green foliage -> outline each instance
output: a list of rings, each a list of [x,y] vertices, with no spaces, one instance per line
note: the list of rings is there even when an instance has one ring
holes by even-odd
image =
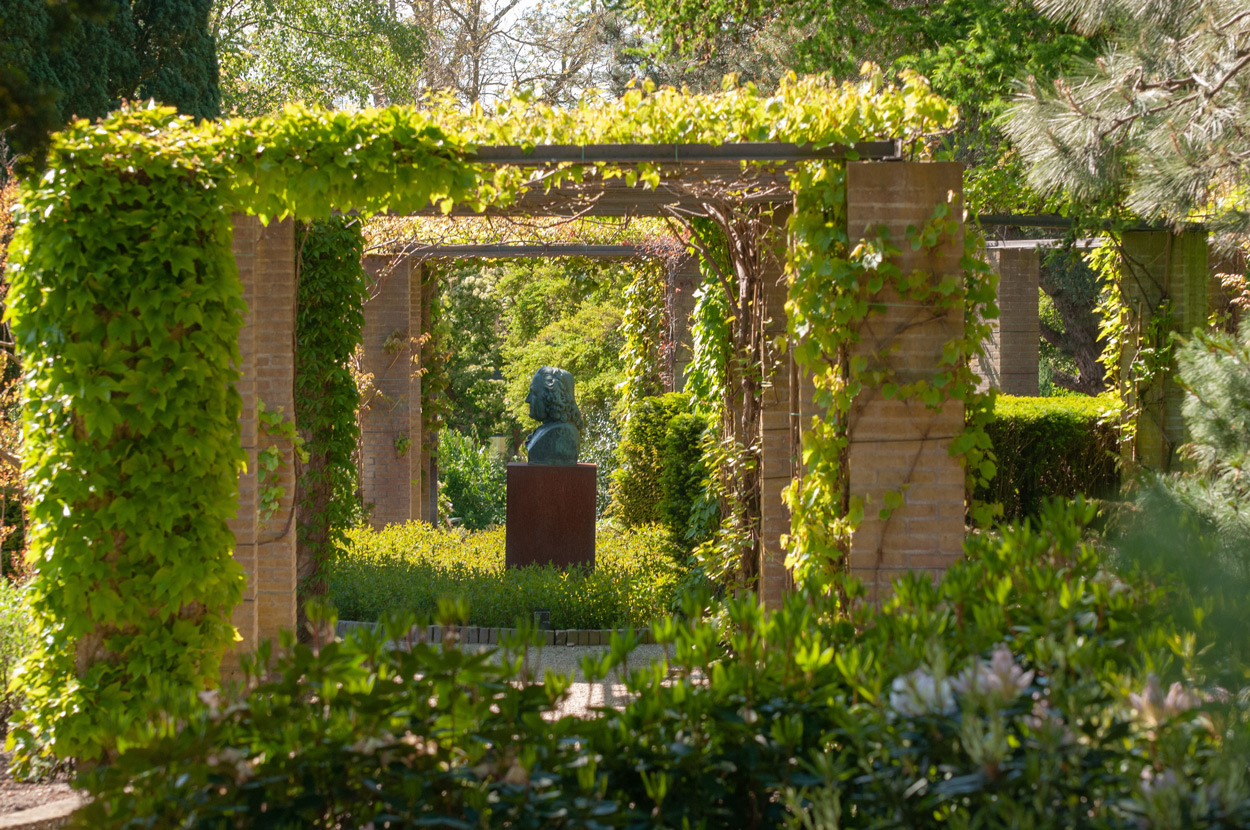
[[[214,197],[208,159],[178,135],[133,131],[137,123],[169,124],[171,110],[116,116],[99,129],[81,125],[54,141],[51,172],[24,188],[19,225],[7,270],[11,283],[8,313],[26,371],[25,458],[32,492],[30,550],[38,570],[28,592],[38,643],[18,678],[27,698],[27,724],[13,732],[20,758],[46,743],[58,756],[89,760],[144,739],[153,729],[168,728],[166,713],[217,680],[222,655],[235,638],[229,612],[242,598],[244,579],[227,522],[238,510],[238,475],[246,461],[239,440],[240,399],[234,388],[243,298],[231,249],[230,215]]]
[[[939,0],[923,3],[894,3],[877,0],[854,0],[834,6],[815,0],[616,0],[611,4],[660,35],[650,52],[671,60],[670,50],[700,63],[718,61],[745,48],[751,54],[728,69],[759,75],[753,64],[761,48],[771,48],[773,62],[784,61],[786,69],[802,72],[827,72],[842,80],[863,75],[865,61],[873,61],[892,73],[915,71],[929,78],[936,92],[959,107],[960,119],[944,140],[954,157],[967,164],[965,202],[974,213],[1028,213],[1044,209],[1042,198],[1025,185],[1026,166],[1002,134],[997,123],[1025,77],[1045,83],[1093,56],[1099,39],[1078,34],[1062,19],[1040,16],[1034,3],[1009,0]]]
[[[264,661],[249,662],[249,680],[256,685],[243,697],[218,695],[169,742],[133,752],[93,777],[95,787],[110,794],[75,814],[74,827],[179,827],[188,822],[203,828],[252,827],[513,827],[522,828],[593,827],[606,802],[598,795],[593,755],[565,739],[574,723],[556,729],[542,720],[569,686],[564,678],[550,675],[545,685],[513,684],[518,669],[511,660],[498,664],[488,655],[414,641],[410,648],[392,649],[388,639],[411,641],[408,620],[377,633],[315,648],[300,643],[279,658],[280,669],[272,674]],[[114,789],[124,777],[133,777],[138,786],[113,801]],[[590,762],[583,786],[562,784]],[[439,621],[455,621],[453,609]]]
[[[1250,590],[1250,518],[1245,507],[1250,503],[1250,478],[1246,473],[1250,455],[1250,326],[1243,325],[1240,336],[1197,333],[1177,350],[1177,363],[1187,392],[1182,411],[1191,441],[1181,451],[1190,464],[1185,472],[1169,475],[1148,475],[1141,484],[1119,548],[1126,559],[1149,569],[1176,589],[1170,598],[1179,615],[1207,617],[1220,634],[1212,659],[1229,662],[1220,668],[1237,680],[1250,661],[1244,633],[1249,622],[1245,598]]]
[[[550,610],[552,627],[596,629],[646,625],[671,610],[680,573],[664,530],[654,526],[621,531],[601,530],[597,537],[595,569],[542,567],[504,568],[504,528],[468,533],[413,522],[376,532],[361,527],[351,533],[351,545],[330,567],[330,595],[342,618],[373,621],[393,611],[411,611],[429,615],[444,599],[459,597],[470,603],[467,624],[508,627],[542,609]]]
[[[440,501],[444,496],[450,501],[450,513],[447,518],[459,520],[461,525],[471,530],[479,530],[496,525],[502,525],[506,517],[506,466],[502,458],[492,456],[488,447],[478,443],[471,435],[464,435],[453,429],[444,429],[439,436],[439,479]]]
[[[448,330],[455,333],[454,340],[450,343],[446,363],[448,410],[445,421],[448,426],[481,443],[486,441],[491,435],[504,429],[506,383],[502,376],[504,334],[502,326],[504,299],[497,287],[498,268],[483,268],[479,262],[461,262],[447,268],[446,287],[442,295],[443,314]]]
[[[118,106],[121,101],[153,98],[196,117],[209,118],[219,115],[218,67],[208,19],[211,0],[102,0],[90,3],[50,3],[45,0],[10,0],[0,12],[0,65],[5,81],[0,97],[6,107],[13,106],[18,117],[1,119],[9,145],[19,153],[42,153],[49,132],[74,117],[99,118]]]
[[[627,414],[635,402],[647,396],[659,394],[664,390],[660,372],[661,343],[664,335],[666,278],[662,263],[654,261],[636,263],[629,270],[633,277],[624,290],[625,308],[621,325],[624,341],[622,350],[623,376],[620,386],[621,404]]]
[[[426,38],[412,19],[401,19],[395,5],[365,0],[326,2],[319,0],[240,0],[216,4],[211,19],[221,66],[223,110],[258,116],[296,101],[324,107],[380,105],[415,102],[415,78]]]
[[[0,578],[0,735],[8,733],[14,711],[22,706],[22,691],[12,683],[18,663],[32,652],[35,646],[35,632],[31,625],[30,613],[25,585],[6,578]]]
[[[345,542],[345,533],[361,512],[356,497],[357,473],[355,460],[360,428],[355,414],[361,399],[350,370],[351,357],[362,338],[364,321],[363,304],[368,294],[368,282],[361,264],[363,238],[359,222],[346,216],[304,225],[297,234],[300,241],[300,266],[297,293],[295,392],[296,421],[308,455],[299,475],[297,526],[299,574],[302,596],[324,594],[324,564]]]
[[[1037,4],[1048,20],[1071,25],[1083,33],[1106,33],[1106,44],[1097,59],[1073,67],[1053,84],[1032,83],[1010,110],[1007,131],[1029,165],[1028,180],[1040,190],[1060,194],[1077,204],[1181,223],[1201,216],[1243,233],[1250,229],[1245,193],[1250,182],[1244,161],[1250,147],[1250,78],[1245,57],[1250,39],[1250,24],[1242,0],[1150,0],[1115,0],[1089,4],[1078,0],[1043,0]]]
[[[661,453],[660,480],[660,499],[656,509],[660,520],[668,527],[674,538],[686,546],[699,545],[710,538],[716,524],[709,515],[700,511],[707,489],[707,479],[711,473],[704,458],[704,442],[715,426],[707,416],[689,412],[679,412],[671,418],[666,427]]]
[[[629,411],[618,450],[620,464],[613,476],[611,515],[630,526],[654,523],[661,520],[661,503],[665,497],[662,475],[666,464],[665,451],[670,424],[678,414],[689,411],[691,404],[690,396],[683,393],[668,393],[663,395],[642,399]]]
[[[332,210],[406,213],[459,204],[476,209],[513,201],[528,175],[515,167],[479,168],[471,163],[470,144],[663,142],[698,143],[769,140],[826,145],[887,137],[910,141],[950,121],[954,113],[919,77],[907,76],[899,87],[833,85],[820,79],[786,79],[774,94],[730,84],[718,95],[696,96],[669,89],[635,88],[616,101],[559,110],[520,96],[501,102],[489,116],[446,106],[327,112],[294,107],[264,118],[198,122],[167,107],[125,108],[94,124],[78,119],[51,140],[49,173],[24,183],[7,273],[11,280],[8,314],[26,372],[25,457],[32,498],[30,556],[39,566],[29,591],[40,643],[20,675],[29,703],[28,724],[14,733],[25,758],[44,741],[61,757],[97,758],[171,728],[192,694],[216,681],[222,655],[235,638],[228,614],[242,596],[243,578],[227,523],[237,510],[237,478],[244,460],[238,437],[237,340],[243,303],[231,250],[230,213],[238,209],[261,217],[327,218]],[[589,174],[656,183],[660,168],[587,164],[550,171],[550,186]],[[797,188],[823,185],[801,176]]]
[[[527,260],[508,264],[500,270],[499,289],[504,298],[504,323],[505,333],[503,374],[507,384],[506,401],[515,424],[532,424],[525,401],[534,372],[544,364],[562,368],[574,374],[578,406],[584,414],[599,412],[616,414],[625,377],[626,332],[622,327],[627,301],[624,294],[634,275],[634,270],[621,264],[568,259],[558,262]]]
[[[979,827],[1092,828],[1244,826],[1250,819],[1250,786],[1245,779],[1246,703],[1211,688],[1190,657],[1209,643],[1207,631],[1178,630],[1159,605],[1163,590],[1111,575],[1080,536],[1092,509],[1048,507],[1042,526],[976,537],[939,585],[921,574],[902,579],[880,611],[867,603],[843,620],[830,596],[796,594],[776,613],[766,614],[753,597],[730,601],[721,610],[727,628],[695,618],[655,623],[666,655],[654,665],[639,660],[623,639],[583,668],[594,683],[618,668],[629,692],[620,705],[588,718],[554,713],[567,683],[549,674],[542,685],[521,683],[529,654],[517,648],[495,669],[483,655],[411,641],[409,623],[281,658],[271,680],[240,699],[214,699],[177,735],[125,758],[93,778],[94,801],[77,816],[80,826],[179,826],[193,817],[206,826],[361,826],[367,822],[559,828]]]
[[[1118,431],[1114,423],[1119,414],[1118,400],[1111,394],[1098,397],[1069,395],[1044,398],[998,396],[995,400],[992,419],[985,426],[998,465],[994,479],[978,484],[974,498],[987,503],[1003,505],[1002,520],[1013,521],[1039,517],[1042,504],[1050,498],[1082,495],[1100,498],[1115,497],[1120,485]]]
[[[716,270],[700,258],[701,283],[694,293],[695,304],[691,316],[692,357],[687,369],[685,390],[691,394],[697,408],[705,412],[721,413],[727,399],[732,343],[728,304],[725,293],[719,282]],[[729,270],[723,254],[727,241],[709,220],[699,219],[694,222],[706,247],[715,255],[722,255],[721,271]]]

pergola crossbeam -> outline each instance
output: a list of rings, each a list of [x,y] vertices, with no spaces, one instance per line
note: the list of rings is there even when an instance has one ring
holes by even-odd
[[[740,142],[720,144],[695,143],[570,145],[566,144],[536,145],[529,149],[517,146],[480,146],[470,157],[475,161],[489,164],[537,166],[565,163],[602,163],[625,164],[658,163],[694,164],[706,162],[792,162],[822,160],[882,160],[902,158],[900,142],[896,140],[859,142],[818,147],[813,145],[778,142]]]

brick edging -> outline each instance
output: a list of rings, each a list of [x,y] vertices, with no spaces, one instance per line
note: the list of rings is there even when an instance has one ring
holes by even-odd
[[[628,633],[626,629],[572,629],[556,630],[548,629],[541,632],[545,637],[545,645],[560,646],[574,646],[609,645],[613,634],[624,636]],[[516,628],[466,626],[456,626],[461,644],[499,645],[505,639],[516,636]],[[436,643],[442,643],[444,626],[430,625],[423,630],[414,628],[410,635],[415,639]],[[366,628],[376,631],[377,623],[350,621],[338,621],[336,625],[336,637],[344,637],[354,629]],[[653,633],[649,628],[635,631],[634,635],[642,645],[655,643]]]

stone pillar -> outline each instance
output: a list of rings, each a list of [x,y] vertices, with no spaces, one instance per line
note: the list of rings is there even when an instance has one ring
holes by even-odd
[[[258,426],[258,402],[263,401],[269,411],[281,410],[286,420],[294,419],[294,388],[296,289],[296,247],[293,221],[273,222],[263,227],[255,217],[238,216],[235,220],[234,251],[248,308],[239,340],[242,376],[236,386],[242,399],[241,439],[248,458],[248,469],[240,478],[240,508],[231,526],[236,538],[236,556],[248,576],[244,600],[234,611],[233,620],[243,638],[238,651],[251,651],[260,640],[275,639],[282,629],[293,630],[296,622],[295,461],[290,441],[269,439]],[[276,483],[284,491],[275,515],[263,522],[258,519],[258,452],[271,444],[282,452],[283,460]]]
[[[363,266],[376,283],[374,295],[365,305],[365,321],[363,333],[364,371],[373,375],[374,390],[363,413],[361,436],[361,486],[364,505],[372,505],[371,525],[379,529],[391,523],[402,523],[421,516],[422,442],[418,346],[413,340],[421,335],[421,302],[420,267],[413,268],[409,260],[392,261],[389,257],[367,256]]]
[[[1008,244],[988,248],[988,259],[1000,278],[998,292],[999,318],[991,323],[993,331],[986,346],[986,353],[976,364],[982,379],[981,389],[994,388],[1007,395],[1038,396],[1038,377],[1040,333],[1039,308],[1040,255],[1036,246],[1019,247]]]
[[[698,257],[686,255],[670,266],[667,277],[667,303],[669,352],[666,356],[665,372],[669,391],[684,391],[688,367],[693,357],[691,317],[695,304],[694,292],[702,282]]]
[[[918,401],[885,400],[878,392],[866,389],[850,416],[849,468],[851,495],[865,500],[865,518],[852,539],[851,572],[865,581],[871,601],[883,599],[892,580],[907,570],[920,570],[937,577],[962,554],[965,513],[965,473],[961,461],[947,453],[952,439],[963,429],[963,403],[949,400],[934,412]],[[873,235],[883,225],[898,253],[891,261],[905,273],[924,271],[935,282],[951,275],[962,275],[963,231],[931,250],[913,250],[906,237],[907,226],[922,226],[931,219],[934,209],[954,195],[953,211],[957,217],[962,212],[962,166],[956,163],[901,163],[855,162],[847,164],[848,231],[852,240]],[[869,317],[862,325],[855,355],[866,357],[870,364],[892,366],[903,384],[930,378],[944,370],[940,363],[945,342],[962,334],[964,320],[961,310],[943,310],[898,296],[889,288],[876,297],[887,305],[884,313]],[[886,519],[878,518],[886,493],[902,491],[904,502]]]
[[[1208,310],[1208,246],[1205,232],[1132,231],[1124,233],[1122,241],[1121,286],[1125,300],[1144,328],[1166,300],[1171,318],[1169,330],[1187,338],[1195,328],[1205,327]],[[1187,440],[1180,409],[1185,393],[1175,381],[1173,366],[1151,386],[1139,389],[1139,412],[1134,443],[1122,448],[1127,460],[1146,469],[1166,471],[1173,467],[1176,449]],[[1122,360],[1121,376],[1125,378],[1131,353]]]

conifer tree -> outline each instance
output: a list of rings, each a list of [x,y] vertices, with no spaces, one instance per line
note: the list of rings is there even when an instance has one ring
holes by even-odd
[[[1030,181],[1041,190],[1066,193],[1076,204],[1094,202],[1125,208],[1141,217],[1179,221],[1203,217],[1240,232],[1250,231],[1247,189],[1250,185],[1250,14],[1244,0],[1038,0],[1039,7],[1050,17],[1086,33],[1106,33],[1104,54],[1048,86],[1033,82],[1024,97],[1012,108],[1007,129],[1012,140],[1031,164]]]
[[[1156,572],[1183,600],[1178,607],[1204,606],[1204,615],[1223,635],[1225,656],[1250,660],[1250,643],[1244,636],[1250,620],[1250,518],[1250,324],[1243,324],[1240,335],[1195,332],[1191,340],[1176,351],[1179,374],[1187,393],[1182,410],[1191,442],[1180,450],[1191,466],[1186,472],[1150,476],[1141,483],[1131,521],[1118,547],[1127,558]]]
[[[215,117],[220,114],[217,59],[207,17],[213,0],[95,0],[81,15],[67,14],[61,5],[43,0],[8,0],[0,6],[0,78],[0,133],[13,152],[37,154],[48,133],[75,116],[95,119],[117,107],[123,99],[154,99],[197,117]]]

